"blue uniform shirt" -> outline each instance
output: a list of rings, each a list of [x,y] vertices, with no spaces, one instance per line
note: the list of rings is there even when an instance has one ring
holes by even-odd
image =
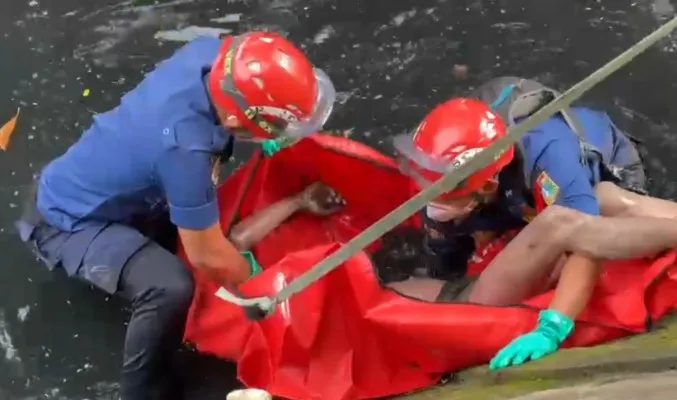
[[[469,237],[473,233],[482,231],[501,232],[522,226],[533,218],[540,207],[556,204],[575,209],[591,215],[598,215],[600,211],[593,187],[602,180],[602,165],[596,161],[581,163],[582,153],[579,138],[560,116],[554,116],[521,138],[521,166],[514,162],[499,174],[499,187],[496,201],[477,210],[461,223],[450,222],[442,223],[429,219],[424,211],[423,217],[426,230],[426,244],[429,251],[438,259],[432,273],[441,277],[463,273],[469,256],[474,252],[474,241]],[[602,161],[609,165],[623,166],[632,161],[631,156],[632,143],[612,122],[607,114],[586,108],[573,108],[581,126],[586,141],[598,151]]]
[[[533,195],[541,198],[545,206],[555,204],[565,206],[592,215],[599,215],[599,206],[594,193],[594,186],[602,180],[601,164],[597,161],[581,162],[582,154],[579,137],[573,132],[562,118],[558,116],[553,117],[530,132],[521,139],[526,175],[530,177],[530,186],[534,188]],[[629,141],[614,125],[606,113],[584,108],[572,108],[579,121],[586,141],[598,151],[602,161],[608,164],[623,164],[624,160],[617,159],[622,155],[617,150],[619,144]]]
[[[214,183],[211,178],[215,157],[233,140],[221,126],[209,99],[204,79],[217,55],[221,43],[220,39],[203,37],[190,42],[160,64],[134,89],[125,95],[114,110],[95,116],[93,124],[67,152],[50,163],[42,172],[39,183],[37,199],[38,210],[49,224],[63,231],[76,231],[92,226],[113,222],[128,223],[133,217],[147,215],[154,211],[168,207],[172,222],[177,226],[190,229],[204,229],[219,220]]]

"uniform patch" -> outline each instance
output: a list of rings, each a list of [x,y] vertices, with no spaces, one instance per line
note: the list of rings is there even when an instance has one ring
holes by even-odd
[[[559,194],[560,188],[549,176],[545,171],[540,173],[537,179],[537,183],[539,188],[540,193],[546,205],[550,206],[556,202]]]

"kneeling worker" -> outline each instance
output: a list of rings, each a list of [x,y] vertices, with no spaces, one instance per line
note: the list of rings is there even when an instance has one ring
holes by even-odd
[[[139,85],[124,96],[117,107],[94,117],[93,124],[65,153],[48,164],[40,175],[33,204],[17,224],[22,237],[50,269],[62,268],[70,275],[131,302],[133,311],[126,334],[121,381],[122,400],[169,399],[163,391],[168,356],[181,344],[185,321],[193,293],[193,282],[190,272],[177,257],[154,240],[150,232],[163,230],[159,223],[166,212],[178,233],[191,264],[207,273],[218,283],[239,285],[250,277],[250,266],[237,247],[221,232],[213,171],[230,157],[233,138],[248,140],[278,140],[288,143],[319,130],[331,112],[336,93],[330,79],[312,64],[292,43],[273,33],[252,32],[222,40],[204,37],[190,42],[148,74]]]
[[[555,295],[549,309],[541,311],[535,331],[518,338],[492,359],[491,368],[501,368],[538,358],[555,351],[574,329],[574,321],[586,305],[599,276],[602,260],[642,257],[677,246],[677,204],[644,195],[645,176],[638,153],[628,137],[618,130],[605,113],[582,107],[573,107],[554,116],[525,135],[517,144],[500,155],[489,165],[472,175],[456,189],[429,203],[424,216],[428,251],[438,261],[433,275],[449,281],[436,287],[436,296],[443,301],[463,301],[493,306],[514,305],[557,284]],[[396,137],[394,143],[400,155],[402,169],[423,187],[436,180],[451,165],[464,163],[475,154],[506,135],[507,126],[531,114],[554,97],[557,93],[536,82],[517,78],[498,78],[482,86],[471,97],[453,99],[435,108],[422,122],[413,134]],[[465,278],[465,269],[477,239],[525,228],[502,250],[477,279]],[[414,284],[403,282],[398,286]]]

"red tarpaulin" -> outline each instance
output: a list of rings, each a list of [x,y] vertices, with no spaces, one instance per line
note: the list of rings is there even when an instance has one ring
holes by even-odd
[[[539,308],[547,307],[552,292],[528,300],[522,306],[497,308],[463,304],[435,304],[405,298],[379,285],[368,254],[362,251],[333,272],[279,306],[273,316],[257,322],[246,319],[243,310],[216,297],[216,286],[195,270],[197,288],[186,331],[186,339],[196,345],[199,351],[237,362],[239,378],[248,386],[262,388],[284,398],[338,400],[373,398],[401,393],[434,385],[442,374],[485,363],[502,347],[515,337],[533,328]],[[317,217],[300,213],[265,238],[253,251],[266,271],[239,287],[244,294],[252,296],[274,293],[329,254],[341,243],[348,240],[410,197],[413,193],[408,178],[400,174],[392,160],[370,148],[347,139],[318,135],[282,151],[271,158],[254,157],[219,187],[222,226],[231,226],[232,222],[300,190],[317,179],[336,189],[349,202],[345,210],[329,217]],[[564,346],[588,346],[646,330],[647,320],[656,319],[677,307],[677,274],[675,252],[656,259],[607,263],[600,283],[590,304],[578,322],[576,331]],[[478,273],[501,247],[499,242],[479,252],[471,271]],[[407,224],[419,224],[413,218]]]

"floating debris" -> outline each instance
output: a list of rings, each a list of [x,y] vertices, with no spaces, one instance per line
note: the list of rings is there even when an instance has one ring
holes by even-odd
[[[21,358],[20,358],[17,350],[13,344],[8,328],[7,324],[4,318],[5,317],[4,312],[0,310],[0,350],[4,351],[4,356],[6,361],[15,362],[21,363]]]
[[[27,318],[30,311],[31,307],[30,305],[25,305],[27,306],[22,307],[17,310],[17,317],[21,322],[25,322]]]
[[[323,28],[314,36],[313,41],[316,44],[321,44],[336,34],[335,29],[331,26],[326,26]]]
[[[159,40],[181,42],[188,42],[200,36],[209,36],[218,37],[232,33],[232,29],[215,28],[211,27],[189,26],[180,30],[175,30],[159,31],[154,35],[155,39]]]
[[[235,23],[240,22],[242,16],[241,12],[237,14],[226,14],[225,16],[211,19],[210,21],[217,23]]]
[[[464,80],[468,78],[468,66],[463,64],[455,64],[453,67],[452,74],[455,78],[460,80]]]
[[[6,151],[9,145],[11,137],[16,127],[17,120],[20,114],[20,108],[17,108],[16,114],[6,123],[0,128],[0,150]]]

